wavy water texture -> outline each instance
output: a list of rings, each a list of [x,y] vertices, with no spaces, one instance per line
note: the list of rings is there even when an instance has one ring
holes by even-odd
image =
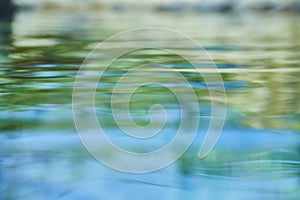
[[[300,149],[300,93],[299,89],[300,19],[298,12],[246,12],[218,13],[196,12],[156,12],[154,7],[163,10],[169,9],[153,0],[154,9],[128,12],[121,7],[98,11],[70,8],[61,1],[51,1],[54,7],[40,10],[43,4],[38,2],[35,9],[18,12],[11,21],[0,21],[0,199],[133,199],[218,199],[299,199]],[[161,147],[173,139],[180,117],[180,107],[171,92],[157,84],[150,84],[139,88],[131,98],[130,113],[133,120],[142,127],[150,123],[149,109],[154,103],[163,105],[168,115],[166,127],[162,133],[147,140],[128,137],[117,127],[112,115],[110,100],[116,81],[134,66],[145,63],[161,63],[166,73],[171,69],[182,74],[189,81],[197,96],[196,102],[200,107],[199,120],[199,129],[192,145],[180,159],[168,167],[154,173],[136,175],[118,172],[104,166],[93,158],[82,145],[75,128],[72,112],[72,95],[74,79],[81,64],[90,51],[100,42],[114,34],[128,29],[146,26],[166,27],[187,34],[201,44],[217,65],[224,82],[227,98],[227,116],[224,130],[215,148],[205,159],[200,159],[197,155],[210,120],[212,103],[218,106],[225,105],[222,99],[211,99],[204,77],[215,75],[211,64],[198,56],[201,50],[187,46],[181,41],[174,40],[171,35],[135,35],[122,41],[113,41],[107,51],[96,54],[94,58],[106,59],[122,48],[135,45],[146,39],[151,42],[157,41],[157,37],[165,37],[165,45],[175,43],[181,45],[180,51],[195,57],[201,76],[180,56],[161,51],[145,50],[126,54],[112,64],[110,69],[104,73],[100,83],[97,87],[95,111],[99,122],[107,130],[109,139],[115,144],[129,151],[138,152],[149,152]],[[175,88],[180,83],[178,79],[167,76],[162,71],[154,79]],[[146,77],[149,71],[157,74],[155,67],[146,70],[142,69],[133,76],[138,82]],[[87,71],[94,77],[102,70],[103,66],[92,65]],[[220,90],[218,82],[210,82],[214,93]],[[275,5],[288,4],[288,1],[272,1]],[[247,1],[230,1],[236,6]],[[131,86],[135,81],[128,81],[124,86]],[[117,103],[122,104],[124,100],[120,98]],[[109,149],[105,156],[111,157]],[[126,88],[118,92],[126,92]],[[190,6],[188,1],[184,6]]]
[[[58,9],[56,8],[71,10],[73,9],[78,10],[82,9],[87,10],[93,10],[101,8],[104,9],[124,10],[149,9],[160,11],[188,11],[196,11],[200,12],[213,11],[223,12],[236,11],[254,10],[261,11],[300,11],[300,4],[298,0],[229,0],[165,0],[161,1],[161,0],[144,1],[126,0],[119,1],[117,0],[101,0],[75,1],[69,0],[65,1],[55,0],[15,0],[14,2],[18,5],[22,7],[32,7],[40,9]]]

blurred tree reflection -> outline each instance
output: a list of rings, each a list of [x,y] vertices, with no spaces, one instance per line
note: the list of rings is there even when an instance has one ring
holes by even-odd
[[[16,9],[16,8],[12,3],[10,0],[1,0],[0,3],[0,53],[2,56],[6,56],[8,55],[7,48],[5,48],[11,44],[11,24],[13,20],[13,15]]]
[[[9,21],[12,20],[13,14],[15,12],[16,8],[14,4],[13,4],[11,0],[1,0],[0,3],[0,18],[1,22],[3,20]]]

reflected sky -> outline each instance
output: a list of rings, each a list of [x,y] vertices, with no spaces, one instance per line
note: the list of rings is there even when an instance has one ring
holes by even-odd
[[[297,12],[263,12],[229,13],[178,12],[109,10],[91,11],[81,10],[61,12],[55,9],[37,10],[18,11],[13,19],[0,21],[0,109],[0,199],[137,199],[141,198],[180,199],[299,199],[300,146],[299,127],[299,84],[300,19]],[[203,46],[219,68],[224,82],[227,96],[227,115],[225,127],[221,137],[214,150],[204,159],[200,160],[197,155],[207,128],[211,114],[209,93],[203,79],[183,59],[156,51],[146,51],[130,54],[115,62],[103,78],[103,87],[98,86],[96,95],[97,103],[96,108],[98,120],[105,126],[111,140],[129,150],[148,151],[169,141],[174,135],[173,130],[176,124],[172,120],[178,120],[178,106],[172,96],[163,88],[156,85],[140,88],[132,99],[132,113],[137,123],[145,124],[149,123],[148,112],[149,105],[157,101],[165,105],[169,110],[170,122],[163,135],[139,145],[137,140],[132,140],[119,130],[113,120],[109,102],[115,81],[121,77],[124,71],[144,62],[156,62],[178,71],[188,79],[196,92],[200,111],[200,128],[192,146],[180,159],[170,166],[157,172],[137,175],[118,172],[102,165],[89,154],[80,141],[74,125],[72,111],[72,89],[75,76],[80,65],[89,52],[100,42],[113,34],[133,27],[156,26],[171,28],[184,33],[193,38]],[[122,43],[114,41],[108,52],[113,53],[123,45],[135,44],[144,39],[145,35],[135,35]],[[204,76],[210,74],[211,66],[199,58],[199,67]],[[176,80],[162,76],[157,79],[176,85]],[[197,55],[198,49],[192,49],[187,46],[182,51]],[[146,35],[149,41],[155,41],[158,36]],[[181,42],[172,40],[171,36],[166,38],[166,43]],[[142,70],[137,78],[147,76]],[[99,57],[104,57],[108,54],[99,52]],[[97,73],[98,68],[92,68],[91,73]]]

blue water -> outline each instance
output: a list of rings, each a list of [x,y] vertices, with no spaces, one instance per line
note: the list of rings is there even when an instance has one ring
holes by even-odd
[[[170,12],[148,11],[118,11],[114,10],[88,11],[47,9],[19,11],[10,21],[0,22],[0,121],[0,199],[115,199],[224,199],[300,199],[300,175],[299,76],[300,25],[297,12],[282,12],[212,13],[185,12],[178,14]],[[189,149],[177,161],[165,168],[150,173],[138,174],[119,172],[104,165],[95,159],[85,148],[78,135],[74,124],[72,108],[72,95],[74,79],[81,63],[88,54],[97,44],[113,34],[133,28],[146,26],[156,26],[169,28],[187,34],[202,45],[218,67],[223,80],[226,93],[226,104],[220,100],[210,101],[206,83],[192,67],[176,56],[165,54],[161,52],[142,52],[125,56],[113,65],[97,88],[96,101],[96,113],[99,121],[105,128],[109,138],[116,144],[131,151],[151,151],[164,145],[173,138],[179,117],[180,110],[173,94],[156,84],[142,87],[133,98],[131,114],[136,123],[145,124],[149,123],[149,106],[155,103],[161,103],[168,111],[168,125],[162,134],[147,140],[134,139],[123,133],[114,123],[110,103],[110,97],[115,81],[134,65],[148,61],[164,64],[167,68],[175,69],[185,76],[197,94],[197,103],[200,107],[199,118],[200,122],[196,137]],[[210,120],[212,103],[221,106],[226,106],[227,114],[224,128],[217,144],[207,157],[200,159],[198,154]],[[129,45],[137,44],[146,37],[152,42],[163,36],[147,35],[135,35],[123,41]],[[117,52],[122,46],[119,41],[114,41],[108,52],[99,52],[98,56],[104,59]],[[174,87],[179,84],[171,77],[160,75],[157,79]],[[204,70],[203,76],[210,75],[212,66],[206,63],[199,63],[198,67]],[[200,50],[187,47],[180,49],[193,55]],[[149,73],[141,71],[136,80],[146,78]],[[211,86],[214,91],[220,91],[220,85],[212,82]],[[95,67],[90,71],[96,74],[103,69]],[[166,42],[182,42],[172,40],[172,36],[167,36]]]

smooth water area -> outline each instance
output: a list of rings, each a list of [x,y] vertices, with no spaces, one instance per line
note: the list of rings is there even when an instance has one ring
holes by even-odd
[[[277,12],[216,13],[135,11],[113,10],[58,10],[30,10],[18,12],[12,20],[0,22],[0,119],[0,199],[160,199],[300,199],[300,194],[300,78],[300,18],[298,13]],[[97,88],[96,101],[96,111],[98,119],[106,129],[109,138],[120,146],[129,150],[152,151],[162,146],[174,136],[178,117],[178,103],[166,88],[159,85],[139,88],[132,97],[131,117],[140,125],[147,125],[149,121],[149,109],[152,103],[165,105],[171,120],[169,129],[165,129],[162,137],[154,137],[148,141],[132,140],[118,129],[112,117],[110,98],[115,82],[136,64],[142,64],[146,61],[161,64],[182,73],[190,82],[196,92],[200,111],[200,126],[199,131],[192,145],[182,157],[171,165],[158,171],[144,174],[134,174],[118,172],[103,165],[90,155],[81,142],[74,125],[72,109],[72,97],[73,85],[77,71],[87,55],[98,43],[119,32],[133,28],[150,27],[155,26],[169,28],[186,34],[201,44],[218,67],[225,85],[227,115],[223,132],[213,151],[204,160],[197,157],[209,120],[211,103],[224,106],[222,99],[210,101],[210,97],[203,79],[182,58],[157,51],[143,51],[127,55],[118,60],[103,77],[103,84]],[[108,52],[112,54],[125,45],[133,45],[145,39],[155,42],[161,36],[153,35],[136,35],[126,40],[113,42]],[[175,85],[179,84],[171,77],[157,75],[159,81]],[[204,69],[203,76],[210,74],[210,67],[205,63],[199,62],[199,67]],[[187,46],[181,50],[196,55],[200,49],[192,49]],[[141,70],[136,78],[147,77],[149,72]],[[166,44],[176,43],[171,36],[165,36]],[[91,72],[98,73],[101,68],[94,67]],[[107,54],[99,52],[99,56],[105,58]]]

